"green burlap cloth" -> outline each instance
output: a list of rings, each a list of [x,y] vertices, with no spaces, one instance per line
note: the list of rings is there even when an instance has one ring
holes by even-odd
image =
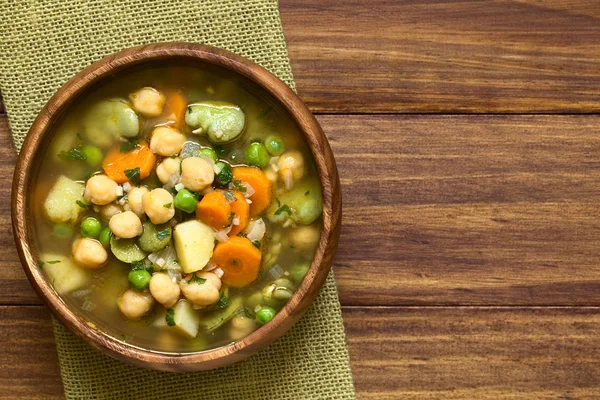
[[[251,59],[273,72],[294,89],[294,84],[278,12],[277,2],[273,0],[238,1],[234,0],[190,0],[172,1],[120,0],[80,1],[58,0],[0,0],[0,86],[17,150],[22,145],[25,135],[39,110],[58,88],[79,70],[104,56],[125,48],[145,43],[167,41],[197,42],[221,47]],[[301,320],[285,335],[272,345],[247,360],[228,367],[206,372],[177,374],[139,369],[109,358],[90,348],[59,324],[55,322],[55,334],[66,398],[72,399],[351,399],[355,397],[336,286],[331,274],[315,303]]]

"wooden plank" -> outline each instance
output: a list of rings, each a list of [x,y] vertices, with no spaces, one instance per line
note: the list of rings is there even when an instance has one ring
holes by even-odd
[[[548,399],[553,398],[574,399],[600,397],[600,351],[597,334],[600,329],[600,308],[461,308],[345,307],[343,311],[358,399]],[[10,307],[0,307],[1,352],[0,399],[62,399],[62,390],[50,322],[46,311],[42,306]]]
[[[600,116],[359,116],[324,116],[318,117],[331,141],[341,174],[344,207],[342,236],[335,265],[343,305],[417,305],[422,304],[519,305],[600,305],[600,171],[597,156],[600,145]],[[8,147],[9,139],[5,122],[0,124],[0,203],[0,244],[6,251],[0,262],[0,304],[40,304],[21,271],[10,233],[9,186],[14,156]]]
[[[280,10],[295,78],[301,95],[313,111],[333,113],[396,112],[526,112],[598,112],[600,105],[600,3],[581,0],[521,1],[497,0],[481,2],[454,0],[435,2],[426,0],[392,1],[387,0],[328,2],[317,0],[280,0]]]

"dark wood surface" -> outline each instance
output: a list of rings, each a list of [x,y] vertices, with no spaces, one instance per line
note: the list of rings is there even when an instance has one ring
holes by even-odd
[[[344,204],[343,229],[335,267],[358,399],[584,399],[600,397],[600,176],[600,3],[579,0],[458,2],[452,1],[353,1],[333,2],[281,0],[280,7],[292,65],[300,93],[317,116],[329,138],[340,169]],[[10,184],[15,159],[5,118],[0,116],[0,234],[0,334],[5,340],[0,343],[0,399],[63,398],[49,316],[24,277],[12,240],[9,212]]]

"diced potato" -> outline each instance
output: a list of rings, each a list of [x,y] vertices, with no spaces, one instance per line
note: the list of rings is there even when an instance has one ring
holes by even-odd
[[[184,272],[191,273],[203,269],[211,258],[213,253],[215,237],[212,228],[196,220],[191,220],[175,226],[173,235],[178,258]]]
[[[44,209],[46,214],[51,221],[55,223],[75,223],[84,209],[78,205],[76,201],[83,202],[83,195],[86,187],[81,183],[76,182],[64,176],[60,176],[49,193],[44,202]]]
[[[183,334],[191,338],[195,338],[197,335],[199,329],[200,319],[196,311],[192,308],[191,304],[184,300],[180,300],[173,308],[174,312],[174,320],[175,324],[174,328]]]
[[[41,255],[40,260],[44,262],[42,268],[48,278],[49,281],[57,292],[62,295],[82,288],[89,284],[90,280],[90,276],[88,272],[74,264],[71,259],[62,255],[47,253]]]

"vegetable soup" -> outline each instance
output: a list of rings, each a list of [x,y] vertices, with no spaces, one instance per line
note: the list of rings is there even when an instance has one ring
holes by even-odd
[[[241,76],[208,66],[163,66],[127,71],[95,86],[89,93],[77,99],[61,119],[48,142],[37,176],[31,207],[40,267],[64,302],[91,323],[120,340],[152,350],[171,352],[190,352],[210,349],[237,341],[270,321],[292,296],[303,279],[314,256],[321,234],[322,193],[314,161],[294,121],[265,93]]]

